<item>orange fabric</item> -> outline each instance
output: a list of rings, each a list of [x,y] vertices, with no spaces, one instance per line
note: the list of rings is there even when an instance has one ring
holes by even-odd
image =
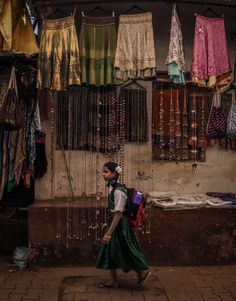
[[[0,25],[1,43],[1,51],[6,50],[10,50],[12,46],[12,5],[11,0],[5,0],[4,3],[0,3],[2,4],[2,7],[0,15]]]
[[[27,10],[24,6],[23,0],[0,0],[0,51],[8,51],[23,52],[29,55],[40,52],[39,50],[30,19],[29,18]]]
[[[30,55],[32,54],[39,53],[39,50],[33,29],[30,21],[28,15],[21,15],[17,23],[13,34],[12,45],[12,51],[23,52]],[[26,24],[25,25],[24,20],[26,20]]]

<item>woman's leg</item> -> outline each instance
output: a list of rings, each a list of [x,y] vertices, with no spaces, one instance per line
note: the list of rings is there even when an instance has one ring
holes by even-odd
[[[144,272],[141,270],[136,270],[135,268],[134,272],[135,271],[137,275],[138,281],[140,281],[143,277]]]
[[[105,287],[112,288],[117,288],[119,287],[119,283],[118,281],[116,269],[110,269],[110,281],[105,282],[101,283],[99,283],[98,287],[101,288]]]
[[[114,282],[118,282],[117,273],[116,269],[111,269],[110,271],[111,281]]]
[[[147,270],[148,271],[138,270],[134,270],[137,274],[138,279],[137,284],[142,287],[144,287],[147,281],[151,274],[151,271]]]

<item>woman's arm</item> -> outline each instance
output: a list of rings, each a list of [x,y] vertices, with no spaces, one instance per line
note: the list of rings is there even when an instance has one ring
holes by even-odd
[[[122,212],[116,211],[118,212],[115,212],[112,222],[109,228],[105,234],[102,240],[104,242],[102,243],[108,244],[110,240],[111,236],[113,232],[116,228],[122,216]]]
[[[111,237],[112,234],[116,228],[119,222],[122,217],[122,212],[124,211],[126,203],[127,197],[121,190],[117,189],[114,192],[114,214],[112,222],[109,228],[104,236],[102,240],[104,244],[105,243],[109,243],[109,241]]]

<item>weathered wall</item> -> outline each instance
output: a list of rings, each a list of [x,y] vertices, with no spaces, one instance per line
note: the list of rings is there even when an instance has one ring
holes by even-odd
[[[235,264],[236,260],[236,233],[235,228],[236,222],[235,217],[236,211],[228,209],[208,208],[203,208],[196,210],[164,210],[154,207],[149,210],[147,223],[142,230],[136,232],[139,241],[144,251],[146,257],[150,265],[192,265],[215,264]],[[90,220],[85,225],[75,218],[84,214],[81,205],[72,206],[72,210],[70,222],[71,227],[67,228],[68,222],[68,212],[67,203],[60,203],[59,208],[57,202],[53,205],[53,202],[42,201],[29,206],[29,244],[31,257],[31,262],[49,264],[80,264],[82,263],[94,265],[100,242],[95,236],[95,230],[88,227]],[[87,206],[86,216],[92,216],[94,212],[94,208]],[[100,213],[104,212],[104,207],[101,201],[97,209]],[[58,229],[58,215],[60,215],[60,226]]]
[[[146,191],[156,190],[163,191],[177,191],[181,193],[189,193],[213,191],[230,192],[235,192],[236,182],[236,175],[235,171],[236,163],[236,152],[223,149],[216,145],[207,149],[207,157],[206,162],[198,163],[197,173],[192,172],[192,161],[178,163],[172,162],[165,162],[162,164],[158,161],[153,161],[152,157],[151,136],[148,143],[142,144],[127,144],[125,147],[125,160],[124,173],[125,183],[129,186],[133,186]],[[65,153],[71,179],[74,195],[79,197],[82,193],[91,194],[98,192],[104,192],[105,188],[104,182],[101,173],[103,164],[110,159],[107,155],[78,151],[66,151]],[[41,179],[36,181],[36,199],[49,199],[55,197],[64,197],[70,194],[68,175],[66,171],[65,159],[62,151],[55,150],[55,154],[53,171],[54,177],[51,176],[50,147],[50,137],[49,122],[44,125],[47,130],[47,155],[49,163],[47,174]],[[149,137],[151,133],[151,84],[146,82],[144,83],[149,86],[148,100],[149,118]],[[144,172],[143,177],[137,179],[139,172]],[[96,178],[96,171],[101,175]]]
[[[142,85],[146,85],[148,92],[149,128],[149,142],[145,144],[129,144],[125,146],[125,167],[124,171],[125,181],[129,186],[134,186],[148,191],[153,190],[158,190],[163,191],[174,190],[179,192],[188,193],[212,191],[235,191],[236,183],[236,175],[235,171],[236,163],[236,152],[223,150],[217,146],[208,148],[207,153],[207,161],[204,163],[199,163],[196,175],[192,171],[191,162],[179,163],[165,163],[161,164],[157,161],[152,161],[151,144],[151,82],[142,82]],[[102,177],[96,177],[96,171],[101,173],[103,163],[110,159],[104,155],[99,155],[86,152],[72,152],[66,152],[67,163],[69,167],[73,189],[75,195],[80,195],[84,192],[87,194],[94,194],[96,190],[104,192],[105,186]],[[55,159],[52,176],[50,168],[50,122],[44,122],[43,127],[47,133],[47,155],[49,163],[48,172],[44,177],[36,182],[36,199],[48,199],[56,196],[60,197],[69,195],[69,190],[68,177],[65,166],[65,160],[61,151],[55,151]],[[162,3],[140,4],[140,6],[153,12],[153,19],[156,41],[158,70],[166,70],[165,61],[168,50],[169,35],[171,11],[172,5]],[[205,8],[199,5],[189,5],[179,4],[179,10],[182,23],[186,57],[186,64],[187,70],[189,70],[191,61],[195,19],[194,12],[200,12]],[[224,14],[231,64],[233,67],[234,55],[234,46],[235,42],[230,37],[230,33],[235,30],[235,9],[211,6],[218,12]],[[129,3],[120,5],[117,1],[111,6],[103,4],[102,7],[115,11],[117,16],[133,5]],[[80,24],[80,12],[82,8],[85,12],[95,5],[87,5],[86,7],[78,6],[77,12],[78,20],[78,24]],[[139,171],[145,173],[142,180],[136,179]]]

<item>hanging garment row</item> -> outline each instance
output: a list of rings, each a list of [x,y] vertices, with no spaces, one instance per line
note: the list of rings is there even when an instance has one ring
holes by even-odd
[[[37,99],[36,78],[37,74],[34,69],[27,72],[24,70],[21,72],[13,67],[0,73],[1,84],[0,103],[0,191],[0,200],[4,193],[10,192],[14,187],[19,185],[22,179],[26,187],[31,187],[31,179],[42,176],[46,172],[47,164],[45,153],[45,134],[42,130],[39,113],[39,109]]]
[[[43,23],[39,57],[38,87],[61,91],[71,85],[85,84],[89,85],[102,86],[117,84],[121,84],[130,79],[154,79],[157,74],[156,54],[151,11],[137,14],[127,15],[120,15],[117,35],[114,16],[102,17],[92,17],[83,15],[79,40],[76,31],[74,16],[53,20],[44,20]],[[229,85],[231,71],[225,34],[224,18],[214,18],[197,15],[196,20],[193,55],[191,69],[191,78],[197,85],[218,88]],[[180,20],[177,13],[176,6],[174,4],[172,14],[169,49],[166,61],[170,78],[177,84],[185,84],[184,74],[185,70],[185,63],[182,32]]]

